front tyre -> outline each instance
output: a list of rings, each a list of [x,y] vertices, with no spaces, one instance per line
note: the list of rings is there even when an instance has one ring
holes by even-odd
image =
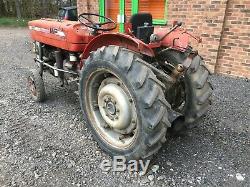
[[[171,125],[168,120],[167,109],[169,105],[165,99],[162,89],[163,84],[158,80],[150,68],[144,65],[140,56],[129,50],[116,46],[104,47],[91,54],[85,63],[85,66],[81,74],[79,90],[80,102],[83,113],[88,126],[92,132],[95,139],[99,144],[102,149],[112,156],[118,155],[125,156],[128,160],[133,159],[146,159],[157,153],[166,139],[165,137],[167,129]]]
[[[45,101],[46,97],[45,89],[43,80],[40,74],[38,68],[37,70],[31,69],[33,70],[30,70],[27,80],[28,84],[28,87],[31,94],[32,99],[37,102],[41,102]]]

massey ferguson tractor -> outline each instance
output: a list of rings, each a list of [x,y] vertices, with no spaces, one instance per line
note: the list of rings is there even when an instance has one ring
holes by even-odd
[[[29,22],[29,27],[32,39],[34,41],[35,61],[38,66],[36,70],[32,70],[28,78],[28,85],[32,98],[38,102],[44,101],[46,97],[43,76],[45,72],[49,73],[60,80],[60,86],[66,86],[72,82],[77,82],[79,86],[79,96],[82,113],[88,127],[93,134],[94,139],[98,142],[101,148],[112,156],[124,156],[128,159],[147,159],[156,154],[166,140],[167,131],[177,133],[195,126],[197,122],[207,111],[211,104],[210,97],[212,93],[212,85],[207,81],[210,74],[198,52],[191,47],[189,40],[193,38],[200,42],[199,38],[194,36],[182,27],[182,23],[176,22],[172,28],[155,27],[152,23],[152,15],[147,13],[134,14],[126,25],[125,33],[115,33],[116,24],[112,19],[96,14],[84,13],[78,16],[78,21],[50,19],[42,19]]]

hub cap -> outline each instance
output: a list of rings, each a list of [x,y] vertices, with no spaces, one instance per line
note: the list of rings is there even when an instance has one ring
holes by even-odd
[[[120,130],[126,129],[129,126],[131,122],[131,112],[132,112],[130,104],[128,97],[121,87],[113,83],[110,83],[100,89],[98,99],[98,103],[100,110],[101,114],[103,118],[109,126],[115,129]]]
[[[137,118],[135,104],[130,93],[128,89],[122,82],[118,77],[106,70],[98,70],[91,74],[89,78],[88,89],[90,90],[87,92],[86,99],[87,111],[91,124],[98,134],[105,142],[113,147],[123,150],[128,147],[135,142],[138,133],[137,129]]]

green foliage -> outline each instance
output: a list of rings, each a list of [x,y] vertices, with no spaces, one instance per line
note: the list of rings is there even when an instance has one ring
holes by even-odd
[[[27,27],[27,24],[29,20],[28,19],[24,19],[18,20],[16,18],[12,18],[2,17],[0,19],[0,27]]]
[[[0,18],[3,17],[13,17],[30,18],[32,19],[44,17],[52,17],[52,18],[57,16],[59,8],[65,6],[77,5],[76,4],[77,0],[0,0]],[[19,12],[19,17],[18,15]]]

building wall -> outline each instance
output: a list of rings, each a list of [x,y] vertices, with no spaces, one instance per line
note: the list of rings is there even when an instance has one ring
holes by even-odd
[[[250,0],[168,0],[168,20],[170,25],[175,19],[185,23],[184,27],[198,35],[201,36],[203,41],[201,45],[193,45],[198,49],[200,54],[204,57],[206,63],[212,72],[220,73],[235,76],[250,78]],[[98,13],[99,11],[98,0],[78,0],[78,6],[79,12],[93,12]]]
[[[202,36],[202,44],[196,47],[198,48],[199,52],[204,58],[211,71],[214,72],[214,68],[217,61],[217,55],[220,43],[220,39],[225,15],[226,5],[227,0],[216,0],[218,1],[212,0],[169,0],[168,19],[170,24],[175,20],[179,20],[185,23],[184,27],[198,35]]]
[[[221,42],[220,49],[218,55],[218,60],[215,68],[216,72],[224,74],[233,75],[250,78],[250,0],[230,0],[227,8],[226,15]]]
[[[99,11],[99,0],[77,0],[78,13],[87,13],[85,12],[98,13]]]

